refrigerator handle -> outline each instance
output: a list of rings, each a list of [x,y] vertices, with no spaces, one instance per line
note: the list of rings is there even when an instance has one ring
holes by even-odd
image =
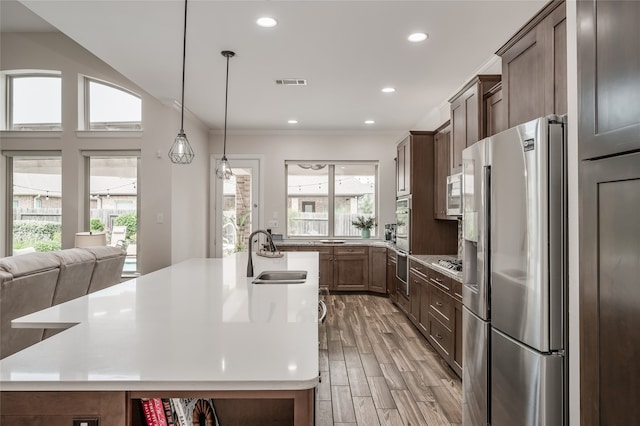
[[[485,288],[487,289],[486,294],[487,310],[490,310],[490,291],[487,290],[490,288],[490,275],[491,271],[490,262],[491,260],[490,255],[491,251],[490,242],[491,218],[491,166],[484,166],[484,188],[483,201],[484,207],[483,234],[481,237],[483,240],[483,263],[484,267],[483,273],[483,277]]]

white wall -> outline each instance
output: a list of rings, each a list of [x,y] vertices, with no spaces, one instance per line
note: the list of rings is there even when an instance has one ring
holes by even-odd
[[[84,150],[140,150],[141,162],[139,189],[141,194],[139,218],[140,226],[138,241],[140,253],[139,264],[144,274],[191,256],[206,256],[206,246],[202,234],[206,231],[207,179],[208,166],[206,161],[207,129],[196,120],[186,120],[185,129],[195,150],[201,156],[192,166],[175,166],[170,163],[167,153],[179,128],[179,111],[164,105],[100,60],[67,37],[59,33],[2,33],[1,56],[2,70],[29,69],[49,69],[62,71],[62,104],[63,129],[58,136],[50,138],[38,138],[32,133],[3,132],[1,150],[57,150],[62,152],[63,209],[62,246],[66,248],[74,246],[74,233],[84,229],[82,200],[84,171],[80,153]],[[127,137],[101,137],[96,133],[86,132],[82,134],[77,133],[78,101],[78,73],[109,81],[134,91],[142,97],[144,131],[137,135],[132,133]],[[163,216],[163,223],[158,223],[158,213]],[[200,181],[203,185],[192,185]],[[6,198],[4,189],[1,197]]]
[[[263,156],[264,192],[263,210],[264,223],[259,224],[262,229],[271,218],[277,217],[280,226],[272,232],[285,233],[286,194],[284,167],[285,160],[359,160],[363,161],[374,160],[379,161],[379,209],[378,224],[395,223],[395,169],[396,145],[403,135],[391,133],[377,134],[352,133],[286,132],[276,133],[262,132],[258,133],[229,133],[227,137],[227,155],[232,166],[234,155],[240,155],[245,158],[252,154]],[[222,152],[222,134],[211,134],[210,151],[213,156],[220,156]]]

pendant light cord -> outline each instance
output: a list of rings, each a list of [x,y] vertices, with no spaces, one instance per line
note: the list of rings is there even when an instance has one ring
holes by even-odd
[[[183,46],[182,82],[181,115],[181,121],[180,132],[184,134],[184,129],[183,125],[184,119],[184,103],[185,81],[185,73],[186,51],[186,42],[187,20],[187,0],[185,0],[184,21]]]
[[[227,120],[228,98],[228,88],[229,66],[229,59],[230,57],[228,53],[226,56],[227,61],[226,72],[226,76],[225,99],[225,109],[224,126],[224,130],[223,153],[223,157],[226,157],[226,149],[227,127]]]

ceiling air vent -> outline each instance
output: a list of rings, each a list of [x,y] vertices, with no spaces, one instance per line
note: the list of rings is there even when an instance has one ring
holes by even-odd
[[[308,82],[304,79],[300,79],[290,78],[288,79],[277,79],[276,82],[277,85],[292,86],[306,86]]]

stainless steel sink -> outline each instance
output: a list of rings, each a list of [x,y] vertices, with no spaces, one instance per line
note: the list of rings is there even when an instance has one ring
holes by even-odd
[[[264,271],[257,276],[251,283],[258,284],[296,284],[305,283],[307,276],[307,271]]]

